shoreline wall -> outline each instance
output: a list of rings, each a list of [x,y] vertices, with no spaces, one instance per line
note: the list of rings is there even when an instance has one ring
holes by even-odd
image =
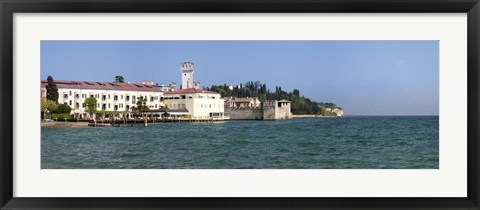
[[[271,106],[273,107],[255,108],[224,108],[225,115],[230,117],[230,120],[282,120],[291,119],[292,115],[290,111],[290,107],[281,107]]]
[[[224,111],[226,115],[230,117],[231,120],[262,120],[263,118],[263,110],[259,108],[253,109],[242,108],[238,109],[227,108],[226,107]]]

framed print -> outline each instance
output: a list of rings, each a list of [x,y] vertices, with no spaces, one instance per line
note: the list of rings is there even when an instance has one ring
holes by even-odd
[[[216,1],[49,1],[2,1],[2,58],[1,112],[2,126],[0,181],[2,209],[118,209],[277,209],[333,209],[381,208],[390,209],[478,209],[478,162],[479,158],[478,133],[478,44],[478,1],[350,1]]]

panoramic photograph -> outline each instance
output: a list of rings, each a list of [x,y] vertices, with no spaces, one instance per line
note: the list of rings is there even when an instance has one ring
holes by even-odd
[[[439,44],[438,40],[342,41],[136,41],[66,41],[46,40],[41,42],[40,97],[41,169],[439,169]]]

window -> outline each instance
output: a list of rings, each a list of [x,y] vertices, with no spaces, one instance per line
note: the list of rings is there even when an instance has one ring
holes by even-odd
[[[72,105],[72,101],[70,99],[69,101],[69,105],[71,106]]]
[[[85,108],[85,103],[82,103],[82,108]]]
[[[79,103],[76,103],[75,106],[75,108],[78,108],[79,107]]]
[[[108,103],[108,108],[110,108],[110,103]]]
[[[110,94],[108,94],[108,99],[110,99]]]
[[[73,95],[72,94],[72,91],[69,91],[69,96]]]
[[[155,108],[157,108],[157,104],[155,104]]]
[[[123,95],[120,95],[120,99],[123,99]]]
[[[97,108],[101,107],[100,106],[99,102],[98,104],[97,102]]]

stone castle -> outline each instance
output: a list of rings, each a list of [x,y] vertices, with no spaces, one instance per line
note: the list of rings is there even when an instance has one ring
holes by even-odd
[[[233,120],[283,120],[292,118],[291,107],[291,102],[286,100],[270,100],[262,102],[259,101],[258,98],[225,98],[225,107],[224,111],[226,116]]]

